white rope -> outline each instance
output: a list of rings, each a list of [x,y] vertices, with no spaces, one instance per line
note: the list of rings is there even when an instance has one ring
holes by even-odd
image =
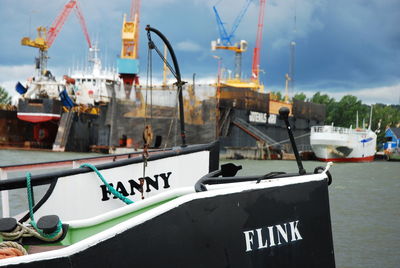
[[[22,237],[34,237],[47,242],[52,242],[57,240],[61,237],[63,233],[62,231],[54,237],[52,238],[48,238],[44,237],[39,233],[32,227],[30,226],[26,226],[18,222],[17,221],[18,226],[11,232],[0,232],[0,234],[4,239],[5,240],[16,240]]]

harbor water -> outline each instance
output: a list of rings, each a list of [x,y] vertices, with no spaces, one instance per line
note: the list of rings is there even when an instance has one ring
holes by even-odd
[[[394,267],[400,267],[400,162],[375,161],[371,163],[340,163],[332,165],[331,170],[333,181],[329,188],[332,225],[335,252],[336,266],[340,268]],[[0,150],[0,166],[35,162],[77,158],[95,156],[95,154],[62,153],[9,150]],[[268,173],[274,171],[297,172],[297,167],[295,161],[226,160],[221,163],[232,162],[243,167],[239,174],[243,175]],[[12,211],[17,211],[26,208],[27,202],[23,192],[11,194],[11,201]],[[321,162],[308,161],[303,163],[306,170],[311,173],[315,167],[326,165]],[[7,177],[22,176],[23,172],[11,174]],[[32,174],[38,174],[34,170]]]

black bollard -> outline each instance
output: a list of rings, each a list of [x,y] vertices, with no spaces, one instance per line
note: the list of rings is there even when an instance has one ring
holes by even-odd
[[[285,123],[287,128],[288,133],[291,143],[296,159],[299,170],[299,174],[302,175],[306,174],[306,171],[303,166],[301,160],[300,156],[298,152],[296,144],[294,138],[288,118],[289,116],[290,111],[289,108],[285,107],[281,107],[279,110],[279,114],[281,119],[284,120]]]

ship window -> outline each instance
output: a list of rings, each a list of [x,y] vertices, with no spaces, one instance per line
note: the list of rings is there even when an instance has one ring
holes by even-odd
[[[391,136],[389,137],[385,137],[384,140],[385,142],[389,142],[392,141],[392,137]]]

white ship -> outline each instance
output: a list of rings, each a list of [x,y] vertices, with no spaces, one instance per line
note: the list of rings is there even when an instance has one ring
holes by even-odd
[[[88,71],[83,68],[80,70],[74,70],[70,76],[72,79],[66,76],[64,78],[68,85],[68,81],[74,83],[73,92],[69,91],[73,97],[76,104],[93,105],[101,102],[105,103],[110,101],[113,96],[118,99],[124,99],[125,95],[122,84],[122,80],[116,70],[111,70],[103,69],[100,58],[98,56],[99,50],[95,44],[89,50],[90,54],[89,61],[92,64]]]
[[[361,128],[352,129],[352,128],[335,127],[335,126],[326,125],[324,126],[313,126],[311,129],[310,142],[312,149],[318,160],[324,161],[343,162],[366,162],[373,161],[376,150],[376,145],[377,137],[376,133],[369,129]]]

